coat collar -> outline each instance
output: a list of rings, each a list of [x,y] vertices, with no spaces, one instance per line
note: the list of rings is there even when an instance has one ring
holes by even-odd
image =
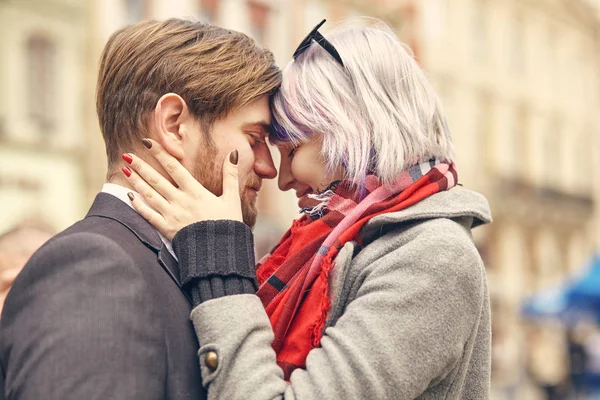
[[[400,223],[415,222],[427,219],[442,218],[452,219],[470,229],[492,222],[491,213],[487,199],[482,195],[476,192],[456,187],[449,190],[436,193],[407,208],[396,212],[383,214],[373,218],[365,224],[360,233],[361,238],[364,242],[368,242],[377,237],[382,230]]]
[[[99,217],[113,220],[121,224],[127,228],[143,243],[157,254],[158,260],[162,267],[176,284],[181,288],[179,266],[177,262],[161,239],[156,230],[140,215],[133,209],[111,194],[105,193],[99,193],[96,197],[86,217]]]

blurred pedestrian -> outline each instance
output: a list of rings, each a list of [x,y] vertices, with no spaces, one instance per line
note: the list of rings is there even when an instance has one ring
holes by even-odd
[[[567,330],[567,341],[569,360],[569,375],[571,398],[578,399],[583,397],[584,377],[585,370],[588,362],[588,356],[583,341],[583,337],[578,331],[577,327]]]
[[[568,394],[567,380],[568,376],[567,363],[567,353],[566,344],[560,328],[554,327],[541,327],[535,326],[528,336],[528,371],[532,380],[544,395],[543,399],[550,400],[561,400],[567,398]]]
[[[55,232],[50,225],[40,221],[34,220],[20,223],[0,235],[0,311],[2,310],[5,299],[11,287],[14,280],[33,253],[52,237]]]
[[[583,342],[584,350],[586,354],[586,362],[584,368],[583,381],[582,385],[585,393],[586,399],[600,399],[600,331],[597,327],[593,327],[586,336]]]

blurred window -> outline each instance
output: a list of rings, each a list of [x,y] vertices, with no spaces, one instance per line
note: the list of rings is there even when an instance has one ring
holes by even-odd
[[[524,255],[525,259],[524,282],[524,288],[526,293],[531,293],[540,289],[539,283],[540,269],[540,264],[539,255],[537,252],[537,246],[535,230],[527,230],[524,236]]]
[[[27,60],[27,80],[26,84],[27,90],[28,113],[30,118],[37,124],[42,131],[48,131],[53,129],[55,120],[56,85],[57,61],[55,45],[50,39],[44,36],[36,34],[30,37],[26,44]]]
[[[249,0],[248,5],[250,14],[250,18],[251,36],[260,44],[264,45],[267,36],[269,21],[270,9],[268,5],[262,2],[254,0]]]
[[[424,30],[427,40],[438,40],[447,38],[450,33],[447,30],[447,19],[448,7],[447,0],[430,0],[422,3],[424,22]]]
[[[546,49],[547,53],[547,59],[545,65],[541,66],[545,72],[545,76],[546,80],[545,84],[549,87],[556,86],[556,82],[558,69],[557,62],[557,35],[556,30],[552,25],[548,28]]]
[[[505,171],[513,178],[517,171],[518,155],[518,151],[517,146],[518,140],[517,138],[518,134],[516,118],[516,114],[514,111],[510,110],[506,116],[505,121],[506,132],[504,136],[504,155]]]
[[[510,45],[509,54],[510,69],[513,73],[522,74],[525,70],[525,42],[524,27],[522,19],[520,16],[515,16],[512,23],[512,28],[509,33],[510,40],[509,47]]]
[[[561,136],[562,124],[558,117],[548,119],[549,126],[544,133],[543,157],[544,161],[545,181],[547,185],[553,187],[558,183],[559,177],[558,171],[561,171],[562,163],[560,154]]]
[[[506,145],[508,168],[508,172],[515,178],[523,178],[531,176],[531,170],[532,166],[531,157],[532,157],[530,141],[529,116],[529,112],[525,106],[521,106],[511,112],[507,119],[507,130]]]
[[[592,74],[590,74],[590,66],[592,63],[590,60],[590,52],[588,52],[586,44],[583,44],[581,48],[579,57],[580,61],[574,64],[580,68],[580,70],[575,72],[575,75],[578,76],[578,90],[580,98],[588,104],[592,104],[593,100],[590,95],[588,82],[592,81],[591,80]]]
[[[487,63],[488,55],[488,38],[487,25],[488,27],[487,18],[487,5],[484,0],[475,0],[472,15],[471,31],[472,37],[472,53],[473,61],[479,64]]]
[[[576,164],[572,169],[575,175],[573,178],[578,182],[578,188],[582,190],[586,195],[592,196],[593,186],[589,180],[589,175],[594,169],[593,155],[594,145],[592,139],[594,131],[588,126],[579,136],[575,145],[575,153],[574,161]]]
[[[528,109],[524,106],[518,110],[516,117],[515,131],[516,137],[516,150],[517,168],[521,176],[531,176],[531,172],[532,164],[531,160],[532,156],[532,150],[530,142],[530,118]]]
[[[204,22],[209,23],[215,21],[217,18],[218,6],[219,0],[200,0],[200,19]]]
[[[563,272],[566,267],[566,255],[562,248],[561,244],[567,241],[563,233],[559,235],[559,231],[548,229],[537,231],[536,244],[536,255],[538,262],[538,287],[543,288],[557,283],[563,275]]]
[[[455,87],[450,79],[446,77],[436,77],[432,75],[430,78],[431,81],[438,94],[438,96],[442,104],[442,108],[445,116],[447,120],[448,125],[452,131],[453,122],[455,119],[455,106],[456,100],[454,96],[455,94]]]
[[[304,28],[302,31],[301,37],[298,38],[298,42],[301,41],[304,36],[313,29],[315,25],[321,21],[325,17],[323,16],[329,15],[326,2],[310,0],[305,3],[304,12]],[[348,7],[353,7],[349,3]],[[330,29],[333,25],[333,22],[330,27]],[[328,32],[325,29],[324,32]]]
[[[127,20],[128,18],[129,23],[135,23],[145,18],[146,14],[146,0],[125,0],[126,4]]]
[[[482,169],[490,166],[490,162],[493,158],[491,151],[492,149],[490,144],[493,142],[491,137],[492,133],[492,114],[491,100],[489,94],[484,92],[478,96],[476,104],[476,110],[474,114],[473,127],[473,137],[475,150],[478,157],[477,162]]]

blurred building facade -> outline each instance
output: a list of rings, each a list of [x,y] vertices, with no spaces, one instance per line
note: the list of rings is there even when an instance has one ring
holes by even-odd
[[[274,52],[279,65],[284,68],[301,39],[321,18],[328,18],[324,33],[342,19],[365,15],[386,20],[412,49],[443,100],[456,146],[460,181],[466,187],[487,195],[495,218],[493,225],[475,231],[475,240],[486,262],[493,305],[494,337],[494,389],[510,398],[531,398],[525,387],[532,377],[551,380],[564,375],[563,330],[552,327],[532,328],[519,318],[519,301],[534,291],[553,284],[580,267],[600,244],[599,179],[600,81],[598,55],[598,13],[584,0],[193,0],[55,0],[52,8],[42,0],[0,0],[0,58],[0,231],[23,216],[42,214],[60,230],[83,216],[104,181],[106,166],[104,147],[97,123],[94,100],[98,59],[108,36],[122,25],[148,18],[182,17],[202,20],[247,33]],[[281,193],[274,182],[266,182],[258,200],[261,213],[256,230],[259,253],[264,254],[298,213],[294,193]]]
[[[520,319],[519,310],[522,299],[535,291],[558,283],[575,270],[582,267],[597,246],[599,225],[597,216],[599,107],[598,18],[585,2],[544,0],[494,2],[486,0],[422,2],[421,59],[446,105],[456,145],[462,183],[485,194],[490,201],[495,223],[476,233],[476,238],[485,259],[492,298],[493,326],[494,384],[504,388],[508,398],[529,398],[526,382],[534,380],[540,384],[557,385],[567,376],[568,368],[564,330],[551,326],[530,326]]]
[[[569,274],[582,267],[598,245],[598,160],[599,108],[598,15],[588,2],[567,0],[492,1],[488,0],[430,1],[415,2],[418,37],[417,55],[438,91],[446,108],[456,146],[460,180],[466,187],[482,192],[490,201],[495,223],[475,232],[475,238],[486,263],[492,299],[493,327],[493,383],[508,398],[533,398],[527,383],[558,384],[566,376],[568,369],[564,330],[553,325],[531,326],[521,320],[519,310],[522,299],[533,292],[560,282]]]
[[[50,3],[43,0],[2,0],[0,7],[0,233],[25,219],[40,219],[58,228],[63,228],[77,219],[85,212],[87,207],[84,200],[85,182],[81,167],[85,152],[81,134],[83,129],[82,96],[83,57],[85,32],[83,22],[85,8],[79,0],[57,0]]]

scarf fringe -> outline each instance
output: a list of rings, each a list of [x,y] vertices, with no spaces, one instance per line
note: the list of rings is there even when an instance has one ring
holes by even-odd
[[[335,192],[330,189],[322,193],[316,194],[309,194],[308,198],[319,201],[320,203],[313,207],[301,209],[301,213],[309,215],[312,219],[322,217],[327,208],[329,201],[335,196]]]
[[[328,256],[323,259],[322,269],[319,274],[324,284],[321,303],[318,317],[315,322],[311,326],[310,330],[311,334],[311,340],[313,347],[319,347],[323,335],[322,334],[331,305],[329,294],[329,273],[334,266],[331,256]]]

